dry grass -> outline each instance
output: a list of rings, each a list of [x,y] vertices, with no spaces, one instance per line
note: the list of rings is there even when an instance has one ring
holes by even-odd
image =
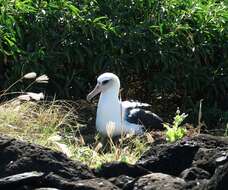
[[[0,133],[18,139],[26,141],[59,150],[61,149],[52,142],[57,141],[62,141],[64,136],[65,135],[59,135],[63,132],[63,127],[78,127],[68,125],[74,121],[73,112],[70,108],[63,104],[59,104],[57,101],[42,103],[31,102],[29,101],[22,102],[16,99],[9,101],[4,103],[0,105]],[[59,138],[53,138],[59,136]]]
[[[22,140],[41,145],[64,153],[69,157],[83,162],[91,167],[99,167],[103,162],[118,161],[122,161],[130,163],[135,163],[142,153],[147,149],[148,145],[153,138],[148,134],[143,137],[124,136],[119,140],[114,142],[110,139],[106,139],[103,143],[98,135],[94,134],[95,142],[92,144],[85,144],[84,137],[79,132],[80,124],[75,113],[75,109],[72,105],[65,101],[40,102],[22,101],[13,98],[13,100],[5,102],[0,105],[0,134],[2,134]]]

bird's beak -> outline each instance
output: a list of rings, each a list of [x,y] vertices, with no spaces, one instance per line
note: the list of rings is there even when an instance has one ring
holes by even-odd
[[[87,101],[91,101],[91,99],[102,91],[101,84],[97,84],[93,90],[87,95]]]

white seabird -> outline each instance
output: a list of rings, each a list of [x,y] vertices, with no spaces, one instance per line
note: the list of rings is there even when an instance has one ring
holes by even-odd
[[[136,102],[126,101],[122,102],[119,98],[120,82],[119,78],[113,73],[105,73],[100,75],[97,79],[97,83],[94,89],[87,96],[87,100],[89,101],[95,96],[100,93],[101,93],[98,104],[97,108],[96,123],[96,128],[98,132],[106,136],[110,135],[113,136],[118,136],[118,135],[131,133],[132,134],[139,134],[143,133],[144,129],[148,127],[152,129],[163,129],[163,122],[161,118],[155,114],[149,111],[145,110],[145,108],[151,106],[148,104]],[[107,127],[110,123],[114,124],[111,134],[108,130],[111,130]]]

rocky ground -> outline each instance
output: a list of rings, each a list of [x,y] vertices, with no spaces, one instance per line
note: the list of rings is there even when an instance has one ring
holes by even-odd
[[[172,144],[168,143],[155,142],[147,152],[145,152],[135,165],[131,165],[124,163],[111,163],[105,164],[100,168],[95,170],[89,168],[81,163],[69,159],[63,154],[40,146],[1,136],[0,139],[0,189],[32,190],[54,190],[58,189],[65,190],[76,190],[80,189],[97,190],[112,190],[116,189],[135,190],[143,189],[148,190],[185,190],[189,189],[200,190],[228,190],[228,138],[202,134],[195,137],[183,139],[183,140]]]

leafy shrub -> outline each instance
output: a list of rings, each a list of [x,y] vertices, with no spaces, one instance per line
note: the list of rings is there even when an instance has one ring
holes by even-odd
[[[221,0],[165,0],[161,1],[153,0],[84,0],[80,1],[72,0],[19,0],[15,1],[7,0],[0,0],[1,13],[0,18],[0,32],[1,36],[0,47],[0,84],[3,88],[25,73],[32,71],[50,76],[49,93],[57,93],[58,97],[76,98],[85,97],[89,87],[88,83],[95,82],[95,76],[105,71],[111,71],[117,73],[121,78],[122,83],[128,93],[129,90],[127,84],[138,89],[140,96],[142,96],[141,89],[145,93],[144,97],[150,101],[149,95],[155,93],[165,98],[171,94],[181,97],[178,103],[184,109],[194,114],[197,102],[203,98],[206,106],[222,110],[228,86],[227,82],[228,77],[227,54],[228,50],[227,39],[227,23],[228,17],[226,4]],[[216,111],[213,116],[218,120]],[[136,97],[137,91],[131,95]],[[206,120],[212,118],[206,116]]]

